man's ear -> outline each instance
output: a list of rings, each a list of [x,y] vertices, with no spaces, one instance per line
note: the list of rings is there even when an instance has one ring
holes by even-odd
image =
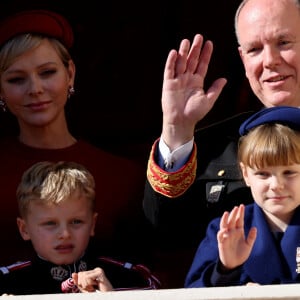
[[[25,240],[30,240],[31,238],[30,239],[30,234],[28,232],[26,222],[25,220],[19,217],[17,219],[17,224],[20,234],[24,241]]]
[[[241,162],[240,163],[240,168],[242,172],[243,177],[246,185],[249,186],[250,186],[248,179],[248,175],[246,166]]]
[[[245,60],[243,51],[241,46],[239,46],[238,49],[239,55],[243,64],[245,72],[246,79],[247,78],[248,78],[245,66]]]

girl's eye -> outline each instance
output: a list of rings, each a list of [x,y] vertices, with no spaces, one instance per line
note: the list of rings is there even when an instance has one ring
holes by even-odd
[[[287,176],[296,174],[297,172],[290,170],[286,170],[284,173],[284,175],[288,175]]]
[[[268,177],[268,173],[266,172],[261,172],[263,171],[259,172],[256,172],[255,175],[261,177],[266,178],[264,177]]]

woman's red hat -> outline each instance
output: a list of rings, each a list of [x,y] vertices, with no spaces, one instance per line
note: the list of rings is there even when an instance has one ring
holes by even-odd
[[[2,47],[5,42],[18,35],[28,33],[35,33],[45,35],[51,37],[56,38],[64,44],[68,49],[72,47],[74,41],[74,37],[73,32],[71,26],[67,20],[61,15],[55,12],[46,10],[40,10],[28,10],[17,13],[6,18],[0,22],[0,47]]]

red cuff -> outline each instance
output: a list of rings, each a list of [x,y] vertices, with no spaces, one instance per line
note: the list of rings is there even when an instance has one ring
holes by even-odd
[[[190,157],[188,161],[185,165],[175,172],[168,172],[160,168],[155,162],[154,156],[155,150],[158,145],[159,138],[155,142],[152,147],[150,155],[148,162],[147,173],[147,177],[149,182],[154,190],[159,193],[167,197],[172,198],[178,197],[186,192],[188,188],[192,185],[194,181],[196,176],[197,160],[196,161],[197,153],[197,149],[195,143]]]

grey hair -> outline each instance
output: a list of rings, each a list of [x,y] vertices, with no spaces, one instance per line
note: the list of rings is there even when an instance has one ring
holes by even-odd
[[[244,7],[250,0],[243,0],[238,7],[235,14],[234,21],[235,32],[236,38],[239,44],[238,29],[238,22],[239,16],[241,12],[241,11]],[[300,0],[292,0],[298,8],[300,12]],[[278,0],[274,0],[276,1]]]

